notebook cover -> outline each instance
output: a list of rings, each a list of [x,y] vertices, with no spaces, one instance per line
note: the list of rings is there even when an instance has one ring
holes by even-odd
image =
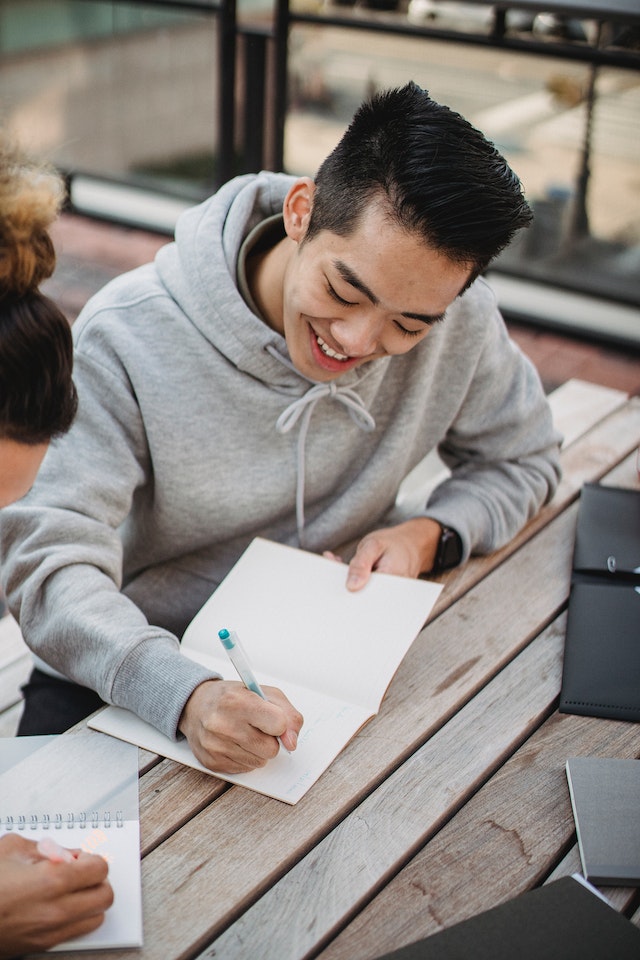
[[[547,960],[551,957],[572,960],[637,960],[640,955],[640,930],[577,880],[566,877],[529,892],[420,941],[386,954],[377,960],[497,960]]]
[[[584,483],[581,493],[575,541],[573,563],[574,572],[596,573],[600,575],[635,579],[640,584],[640,491]]]
[[[640,886],[640,760],[591,757],[577,757],[567,760],[566,771],[576,827],[580,857],[584,875],[592,883],[607,885]]]
[[[560,712],[640,722],[640,589],[630,584],[613,584],[609,583],[579,582],[572,584],[569,601],[560,701],[559,708]]]

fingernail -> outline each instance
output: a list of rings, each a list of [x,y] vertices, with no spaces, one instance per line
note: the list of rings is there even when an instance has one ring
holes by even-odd
[[[349,572],[346,583],[348,589],[357,589],[361,584],[363,579],[361,575],[355,572]]]
[[[47,837],[40,840],[37,844],[37,849],[40,854],[53,862],[73,862],[75,859],[72,853],[67,849],[62,847],[53,840]]]

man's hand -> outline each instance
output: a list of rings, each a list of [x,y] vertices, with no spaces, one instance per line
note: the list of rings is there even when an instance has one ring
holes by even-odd
[[[410,520],[393,527],[378,530],[366,535],[359,543],[349,566],[347,578],[347,589],[354,591],[361,589],[368,581],[372,571],[376,571],[414,578],[432,569],[434,564],[441,533],[441,527],[436,521],[430,518],[423,517]]]
[[[246,689],[242,683],[234,681],[210,680],[199,685],[186,703],[179,724],[179,730],[185,735],[196,758],[211,770],[232,774],[243,773],[262,766],[277,755],[279,749],[278,736],[289,751],[296,749],[298,734],[304,719],[281,691],[273,687],[264,687],[268,701]]]
[[[101,857],[78,851],[74,859],[55,862],[40,853],[36,843],[16,834],[8,834],[0,838],[0,957],[14,957],[25,953],[40,952],[63,941],[89,933],[102,924],[105,912],[113,903],[113,891],[106,879],[108,870],[107,862]]]

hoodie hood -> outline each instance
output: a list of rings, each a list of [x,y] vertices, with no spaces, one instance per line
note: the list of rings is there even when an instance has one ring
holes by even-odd
[[[241,176],[224,185],[215,195],[199,205],[184,212],[178,220],[174,242],[160,249],[156,257],[156,267],[162,283],[190,321],[210,343],[238,369],[277,389],[298,392],[304,389],[304,382],[297,373],[278,362],[267,348],[288,358],[285,339],[253,313],[239,292],[237,282],[237,262],[241,245],[252,229],[265,219],[280,212],[286,195],[295,178],[282,174],[265,174]]]

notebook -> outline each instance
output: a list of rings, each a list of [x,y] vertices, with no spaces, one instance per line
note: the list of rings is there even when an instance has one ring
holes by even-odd
[[[640,491],[590,484],[582,487],[574,549],[572,579],[569,599],[561,691],[559,708],[561,712],[640,722],[640,509]]]
[[[590,882],[605,885],[640,886],[640,760],[593,757],[577,757],[567,760],[566,770],[577,835],[580,857],[584,874]]]
[[[104,923],[95,931],[52,948],[52,952],[142,946],[142,919],[137,748],[91,730],[62,736],[0,738],[0,836],[13,831],[35,841],[48,837],[65,847],[103,856],[109,863],[109,880],[114,890],[114,903],[106,914]]]
[[[256,537],[188,627],[182,640],[182,653],[219,673],[225,679],[239,679],[216,635],[223,627],[237,632],[260,684],[280,687],[305,718],[295,752],[288,754],[283,750],[263,768],[235,776],[217,773],[225,779],[294,805],[305,794],[364,723],[378,712],[387,687],[405,654],[426,621],[443,586],[429,581],[374,573],[364,589],[353,594],[345,589],[346,566],[324,557]],[[174,742],[124,708],[107,707],[88,722],[92,728],[123,738],[146,749],[209,773],[194,757],[185,739]]]
[[[530,891],[424,939],[386,954],[377,960],[515,960],[627,960],[637,960],[640,955],[640,930],[629,920],[615,911],[596,891],[577,877],[566,877]]]

